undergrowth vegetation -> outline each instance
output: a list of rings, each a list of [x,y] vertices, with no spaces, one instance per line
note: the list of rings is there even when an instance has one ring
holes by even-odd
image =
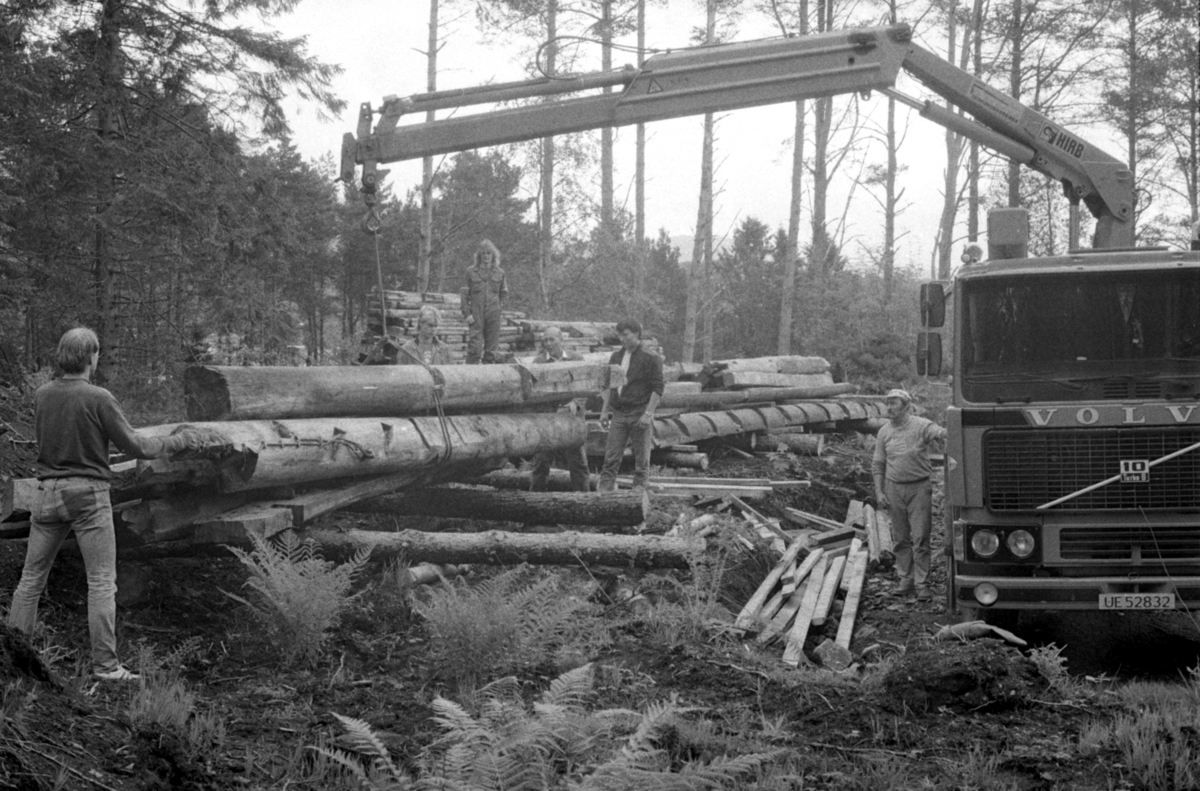
[[[311,664],[318,658],[330,630],[355,598],[351,590],[357,576],[365,567],[370,554],[370,549],[359,550],[347,563],[339,565],[324,560],[315,542],[301,540],[288,530],[275,543],[250,532],[253,548],[248,552],[236,547],[228,548],[251,573],[245,584],[253,593],[250,599],[226,592],[228,596],[248,607],[278,643],[286,664],[298,660]]]

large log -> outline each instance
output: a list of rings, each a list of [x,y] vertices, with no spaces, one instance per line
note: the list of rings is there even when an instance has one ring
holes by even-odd
[[[838,400],[834,401],[814,401],[797,404],[741,408],[718,411],[691,412],[669,417],[656,417],[654,425],[654,445],[660,447],[668,445],[689,444],[709,438],[751,432],[761,432],[809,424],[880,416],[884,407],[880,404]],[[603,431],[589,430],[588,447],[600,441]]]
[[[721,373],[721,381],[726,388],[805,388],[830,386],[834,384],[831,375],[827,373],[815,374],[785,374],[751,371],[726,371]]]
[[[796,375],[811,374],[821,374],[829,372],[830,364],[826,359],[819,357],[787,356],[768,356],[753,358],[738,358],[712,362],[712,369],[718,371],[741,372],[760,372]]]
[[[666,389],[658,405],[663,408],[694,408],[756,403],[774,403],[782,401],[808,400],[830,398],[857,392],[857,386],[849,383],[837,383],[825,385],[806,387],[772,387],[700,392],[689,391],[681,388],[677,390]],[[677,385],[699,384],[681,382]]]
[[[395,416],[422,414],[438,408],[438,401],[445,412],[480,411],[561,404],[623,383],[623,372],[605,362],[564,362],[547,364],[466,366],[341,366],[285,367],[192,366],[185,371],[183,379],[188,418],[196,421]]]
[[[619,491],[606,494],[592,493],[523,492],[509,490],[434,487],[379,497],[355,504],[345,509],[356,512],[470,518],[548,525],[559,524],[587,525],[596,524],[621,525],[637,525],[644,522],[650,510],[649,497],[645,491]]]
[[[410,562],[453,563],[563,565],[568,566],[589,565],[630,566],[642,568],[688,568],[690,563],[705,552],[705,539],[651,535],[625,536],[573,532],[532,535],[495,531],[467,534],[412,532],[381,533],[355,530],[303,530],[300,537],[318,542],[327,558],[349,555],[363,547],[371,547],[374,560],[402,555]]]
[[[532,455],[538,451],[577,448],[584,442],[586,428],[582,420],[565,414],[483,415],[418,418],[347,418],[282,421],[250,421],[188,424],[206,437],[205,447],[164,460],[138,461],[134,474],[119,482],[123,485],[177,482],[216,486],[224,493],[345,478],[385,475],[465,465],[473,468],[482,460]],[[141,430],[147,436],[168,436],[181,425],[169,424]]]

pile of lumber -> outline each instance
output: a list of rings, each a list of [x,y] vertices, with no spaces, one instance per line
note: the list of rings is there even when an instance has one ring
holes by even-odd
[[[849,648],[860,606],[865,578],[881,548],[878,532],[878,518],[874,519],[875,539],[858,522],[866,520],[863,502],[849,508],[845,525],[803,512],[789,513],[789,519],[803,522],[807,527],[800,531],[783,531],[781,556],[736,617],[734,628],[746,634],[753,634],[759,644],[768,645],[779,641],[783,646],[782,660],[793,667],[807,661],[803,648],[810,635],[823,630],[835,619],[835,608],[840,600],[840,612],[836,613],[837,631],[817,647],[816,652],[824,664],[839,669],[845,668],[850,660]]]
[[[438,308],[441,316],[438,332],[439,339],[449,347],[451,358],[455,363],[465,361],[469,331],[469,327],[461,312],[461,296],[454,293],[425,293],[390,290],[384,290],[382,300],[379,291],[375,290],[367,298],[368,313],[367,330],[361,341],[365,352],[376,344],[385,334],[399,346],[416,336],[421,308],[428,305]],[[519,311],[504,310],[502,314],[499,350],[506,354],[514,354],[531,347],[522,323],[526,315]]]

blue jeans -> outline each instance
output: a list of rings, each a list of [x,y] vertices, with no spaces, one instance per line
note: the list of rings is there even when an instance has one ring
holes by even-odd
[[[631,413],[614,412],[608,430],[605,457],[597,489],[602,492],[615,492],[617,475],[627,443],[632,445],[634,463],[633,488],[644,488],[648,475],[653,432],[653,420],[649,426],[642,427],[640,423],[645,411],[640,409]]]
[[[69,532],[73,531],[85,564],[88,586],[88,619],[93,669],[100,673],[119,668],[116,639],[116,554],[113,518],[108,482],[92,478],[70,477],[41,481],[32,509],[26,559],[20,581],[14,593],[7,621],[8,625],[28,635],[32,633],[37,619],[38,603],[57,553]]]

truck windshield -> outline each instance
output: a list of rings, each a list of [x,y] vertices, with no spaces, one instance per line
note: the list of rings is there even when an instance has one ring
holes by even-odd
[[[961,372],[966,400],[972,401],[1090,400],[1100,398],[1171,397],[1194,398],[1200,391],[1200,270],[1176,270],[1097,272],[961,280]]]

